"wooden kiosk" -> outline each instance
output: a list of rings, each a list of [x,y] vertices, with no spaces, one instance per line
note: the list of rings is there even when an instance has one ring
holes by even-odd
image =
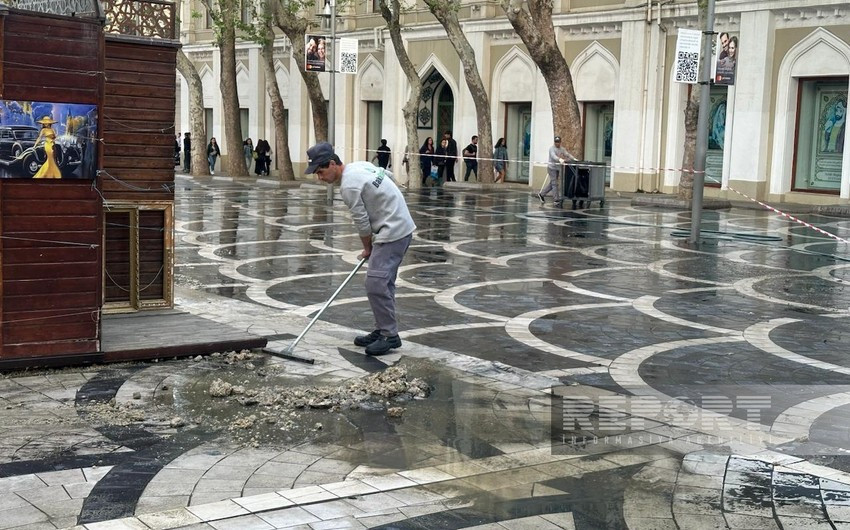
[[[101,351],[102,312],[173,307],[173,240],[175,71],[177,49],[174,3],[154,0],[18,0],[9,6],[0,6],[0,266],[0,369],[111,360]]]

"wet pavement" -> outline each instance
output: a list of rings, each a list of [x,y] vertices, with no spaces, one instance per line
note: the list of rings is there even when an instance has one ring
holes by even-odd
[[[225,352],[213,356],[10,374],[0,379],[0,529],[276,529],[280,528],[513,529],[850,529],[850,360],[847,356],[850,266],[848,246],[770,212],[741,208],[704,212],[703,244],[688,246],[689,212],[630,206],[628,198],[608,197],[603,208],[559,210],[523,190],[460,184],[405,194],[418,228],[398,280],[399,325],[404,346],[390,355],[370,359],[351,343],[354,335],[373,328],[361,271],[292,352],[312,364],[262,352]],[[177,178],[175,279],[178,309],[269,339],[269,350],[284,351],[355,265],[361,245],[340,200],[328,206],[325,187],[306,183],[283,187],[271,181]],[[850,219],[808,214],[803,219],[842,238],[850,238]],[[404,376],[377,384],[392,365]],[[428,396],[413,391],[417,379],[426,382]]]

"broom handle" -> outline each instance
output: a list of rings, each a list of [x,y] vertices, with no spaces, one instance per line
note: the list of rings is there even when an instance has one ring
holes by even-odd
[[[362,258],[357,264],[352,272],[347,277],[316,314],[308,325],[289,347],[285,351],[290,354],[294,348],[298,343],[306,334],[338,295],[355,275],[367,260],[367,258]]]

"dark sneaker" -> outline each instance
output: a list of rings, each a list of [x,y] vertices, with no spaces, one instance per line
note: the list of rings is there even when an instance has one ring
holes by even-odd
[[[354,344],[358,346],[364,347],[369,345],[378,340],[381,336],[380,330],[375,330],[367,335],[357,336],[354,340]]]
[[[545,205],[545,199],[543,195],[539,193],[538,192],[537,196],[543,205],[544,203]]]
[[[560,208],[562,207],[563,203],[563,201],[555,201],[554,204],[555,207]]]
[[[387,353],[392,349],[399,348],[402,344],[400,337],[398,335],[390,336],[385,336],[381,335],[379,338],[366,347],[365,352],[368,355],[381,355]]]

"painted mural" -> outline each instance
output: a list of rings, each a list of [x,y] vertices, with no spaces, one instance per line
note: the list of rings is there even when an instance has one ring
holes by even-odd
[[[96,177],[97,129],[97,105],[22,101],[0,100],[0,178],[75,179],[92,179]]]

